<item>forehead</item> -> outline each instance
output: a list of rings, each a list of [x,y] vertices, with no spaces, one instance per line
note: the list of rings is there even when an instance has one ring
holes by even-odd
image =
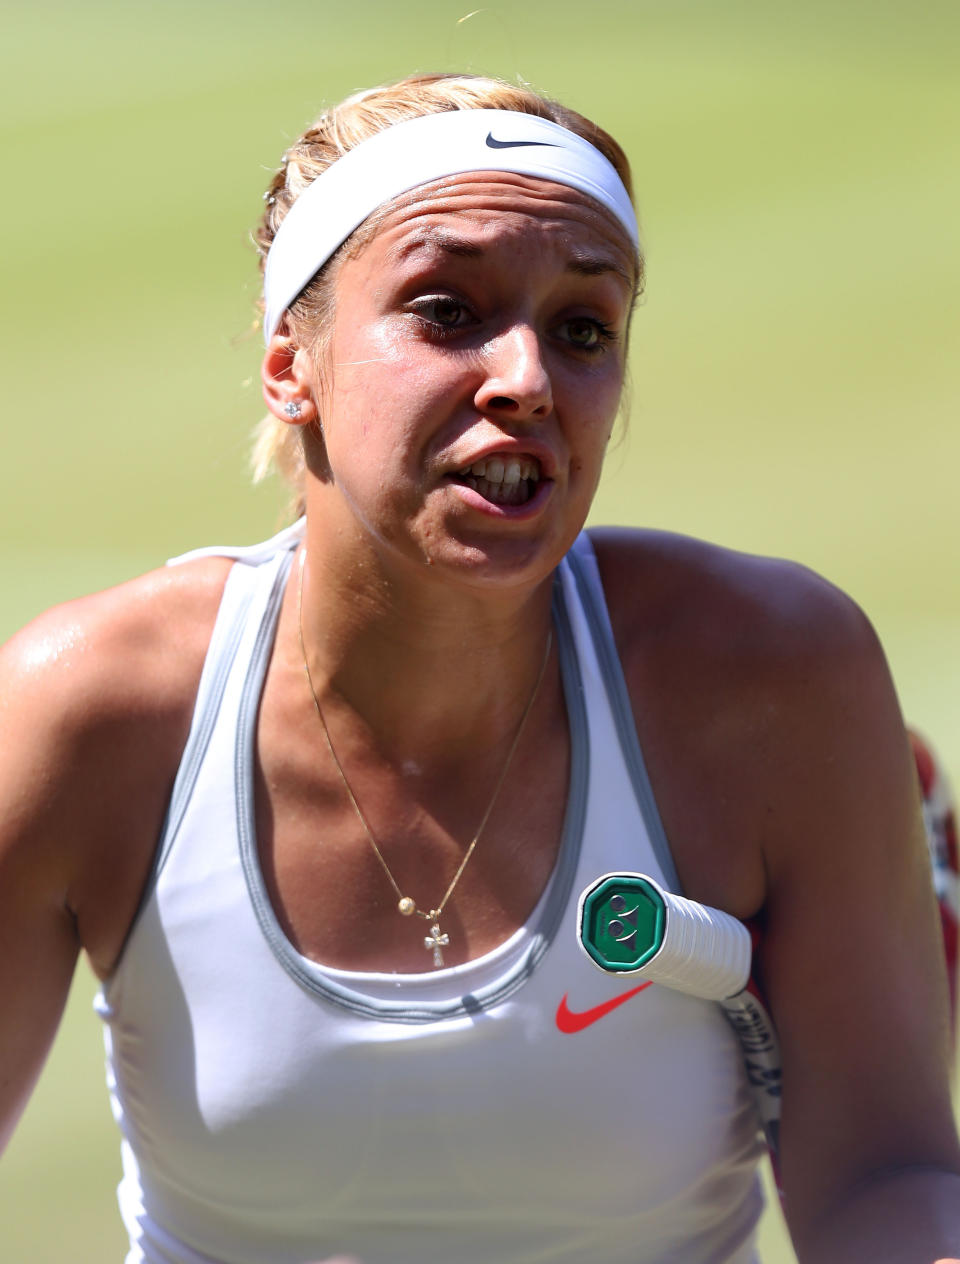
[[[356,259],[372,245],[379,261],[401,263],[420,254],[482,256],[486,248],[499,244],[522,243],[525,250],[539,246],[568,255],[577,270],[615,273],[633,290],[639,278],[639,260],[633,244],[617,219],[602,205],[569,186],[515,174],[478,172],[449,177],[421,186],[380,208],[357,232],[348,255]]]

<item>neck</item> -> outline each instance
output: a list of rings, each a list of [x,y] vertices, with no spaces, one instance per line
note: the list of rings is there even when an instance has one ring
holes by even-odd
[[[349,709],[376,735],[379,748],[399,765],[441,764],[476,749],[499,744],[517,723],[540,674],[549,635],[552,576],[531,585],[475,588],[435,579],[426,566],[419,583],[368,556],[345,565],[342,544],[332,551],[323,532],[311,532],[308,524],[299,619],[315,691],[337,726]]]

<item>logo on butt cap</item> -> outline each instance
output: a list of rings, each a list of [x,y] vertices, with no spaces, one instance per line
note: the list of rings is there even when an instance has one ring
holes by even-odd
[[[639,970],[657,954],[663,942],[666,924],[665,903],[657,887],[643,875],[626,873],[606,874],[586,889],[580,897],[578,915],[578,934],[581,947],[599,968],[610,973],[630,973]]]

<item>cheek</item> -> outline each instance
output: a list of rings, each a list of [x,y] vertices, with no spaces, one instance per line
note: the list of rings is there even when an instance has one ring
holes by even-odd
[[[579,430],[585,442],[589,440],[592,444],[605,448],[612,434],[620,408],[623,392],[623,374],[613,367],[609,373],[599,373],[578,383],[576,415],[579,419]]]
[[[337,342],[331,350],[330,363],[322,378],[320,392],[320,406],[328,447],[343,448],[358,442],[371,443],[383,432],[383,413],[389,414],[389,384],[394,376],[393,369],[379,348],[368,345],[359,347],[349,342]]]
[[[425,358],[420,349],[388,321],[371,321],[364,329],[349,332],[334,339],[329,358],[329,371],[326,376],[335,411],[339,414],[362,407],[369,412],[380,408],[392,412],[391,405],[397,405],[417,391],[426,372]]]
[[[385,459],[396,464],[411,456],[422,457],[425,449],[448,442],[464,424],[469,410],[461,407],[472,399],[477,375],[475,366],[465,363],[465,357],[437,356],[409,341],[385,340],[377,347],[366,345],[363,357],[335,362],[324,416],[329,419],[330,441],[341,445],[359,440],[383,451]]]

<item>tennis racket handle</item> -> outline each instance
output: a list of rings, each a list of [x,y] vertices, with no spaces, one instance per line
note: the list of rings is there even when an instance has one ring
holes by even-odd
[[[740,921],[729,914],[670,893],[645,874],[622,872],[602,875],[581,894],[578,911],[579,945],[599,968],[607,973],[638,977],[702,999],[720,1001],[742,992],[750,976],[752,946],[750,932]]]

